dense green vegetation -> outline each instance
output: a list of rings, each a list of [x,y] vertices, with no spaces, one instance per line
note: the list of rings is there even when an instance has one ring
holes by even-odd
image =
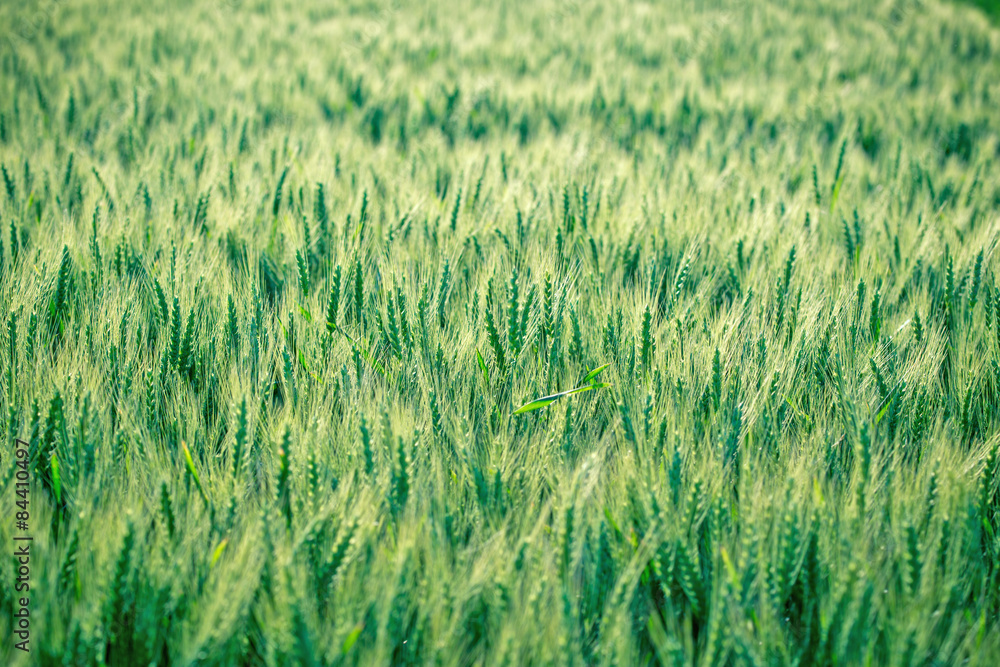
[[[0,558],[0,663],[54,665],[614,664],[993,665],[1000,663],[1000,301],[996,259],[1000,201],[1000,34],[975,9],[929,1],[586,3],[345,2],[116,0],[0,4],[0,267],[3,550],[31,534],[31,653],[13,649],[16,560]],[[15,528],[18,470],[30,470],[29,531]],[[15,457],[15,437],[30,443],[23,466]]]
[[[995,20],[1000,20],[1000,0],[969,0],[970,3],[982,9],[984,12]]]

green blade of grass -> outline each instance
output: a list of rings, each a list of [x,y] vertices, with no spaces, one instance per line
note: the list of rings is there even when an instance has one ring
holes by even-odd
[[[212,557],[210,564],[210,567],[214,567],[218,560],[220,559],[228,544],[228,538],[224,538],[219,544],[214,551]]]
[[[606,363],[590,371],[584,378],[581,384],[586,384],[591,382],[595,378],[611,364]]]
[[[186,466],[188,471],[191,475],[202,498],[206,506],[210,504],[207,496],[203,488],[200,478],[189,449],[186,443],[182,442],[182,448]]]
[[[609,383],[597,383],[579,387],[536,399],[523,405],[512,413],[514,415],[522,414],[538,410],[544,408],[558,400],[566,396],[602,388],[609,387]]]
[[[844,176],[842,174],[838,179],[834,186],[833,191],[831,196],[830,213],[834,212],[844,180]]]
[[[357,641],[363,628],[361,624],[357,624],[347,636],[344,641],[341,648],[341,653],[345,655],[347,654]]]

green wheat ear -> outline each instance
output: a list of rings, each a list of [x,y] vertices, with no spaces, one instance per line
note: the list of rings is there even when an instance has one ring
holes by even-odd
[[[227,331],[230,347],[237,356],[240,352],[240,338],[237,313],[235,303],[231,293],[227,297]]]
[[[291,430],[286,426],[278,451],[279,465],[279,474],[277,488],[277,500],[280,510],[284,516],[286,529],[290,531],[292,526],[292,507],[290,483],[290,461],[289,450],[291,442]]]
[[[68,246],[64,245],[57,277],[55,292],[50,302],[50,319],[56,338],[61,338],[66,325],[66,319],[68,315],[68,302],[71,296],[70,282],[72,267],[72,260],[70,256]]]
[[[437,293],[437,320],[440,328],[444,329],[446,325],[447,303],[451,277],[449,260],[445,259],[443,265]]]
[[[81,592],[81,582],[77,565],[79,550],[79,536],[78,531],[74,529],[70,539],[70,543],[60,569],[58,579],[58,588],[60,592],[65,593],[72,592],[74,600],[79,600]]]
[[[354,287],[353,294],[354,316],[353,320],[356,326],[360,329],[364,321],[363,317],[364,295],[364,281],[363,270],[360,257],[355,259],[354,276]]]
[[[242,470],[245,453],[249,440],[248,416],[246,396],[244,396],[236,410],[235,421],[236,426],[232,456],[232,466],[234,479],[238,481]]]
[[[329,334],[333,334],[337,329],[338,315],[341,297],[341,266],[338,264],[335,268],[331,283],[331,287],[327,307],[326,329]]]
[[[158,315],[160,319],[160,325],[165,327],[169,325],[170,321],[170,311],[164,290],[158,280],[154,276],[154,291],[157,299],[158,311]]]
[[[161,481],[160,500],[161,513],[167,529],[167,535],[172,541],[176,533],[176,520],[174,512],[172,499],[170,495],[167,483]]]
[[[494,354],[494,360],[499,376],[506,376],[506,353],[494,320],[492,310],[488,302],[485,311],[485,322],[489,344]]]
[[[652,316],[648,305],[646,305],[643,315],[641,329],[641,361],[643,372],[647,376],[651,371],[656,348],[652,330]]]
[[[288,167],[286,166],[281,173],[274,191],[272,202],[272,216],[276,218],[280,210],[282,203],[282,196],[284,185],[288,172]]]
[[[310,293],[310,285],[309,272],[305,257],[303,255],[299,250],[296,250],[296,262],[298,273],[299,286],[303,300],[307,300]]]

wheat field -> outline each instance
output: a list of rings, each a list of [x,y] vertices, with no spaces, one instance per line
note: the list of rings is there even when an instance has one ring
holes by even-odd
[[[672,0],[668,2],[285,0],[32,1],[0,4],[0,404],[5,434],[0,463],[0,663],[14,665],[999,665],[1000,654],[1000,30],[976,8],[933,0]]]

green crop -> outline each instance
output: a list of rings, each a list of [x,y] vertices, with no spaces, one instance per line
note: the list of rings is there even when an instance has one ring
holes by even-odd
[[[669,0],[663,3],[254,0],[80,3],[0,3],[0,404],[5,444],[0,454],[0,540],[31,535],[30,653],[14,648],[18,561],[0,557],[0,665],[632,665],[1000,665],[1000,114],[1000,30],[968,4],[931,1]],[[27,530],[17,527],[20,470],[29,474]]]

